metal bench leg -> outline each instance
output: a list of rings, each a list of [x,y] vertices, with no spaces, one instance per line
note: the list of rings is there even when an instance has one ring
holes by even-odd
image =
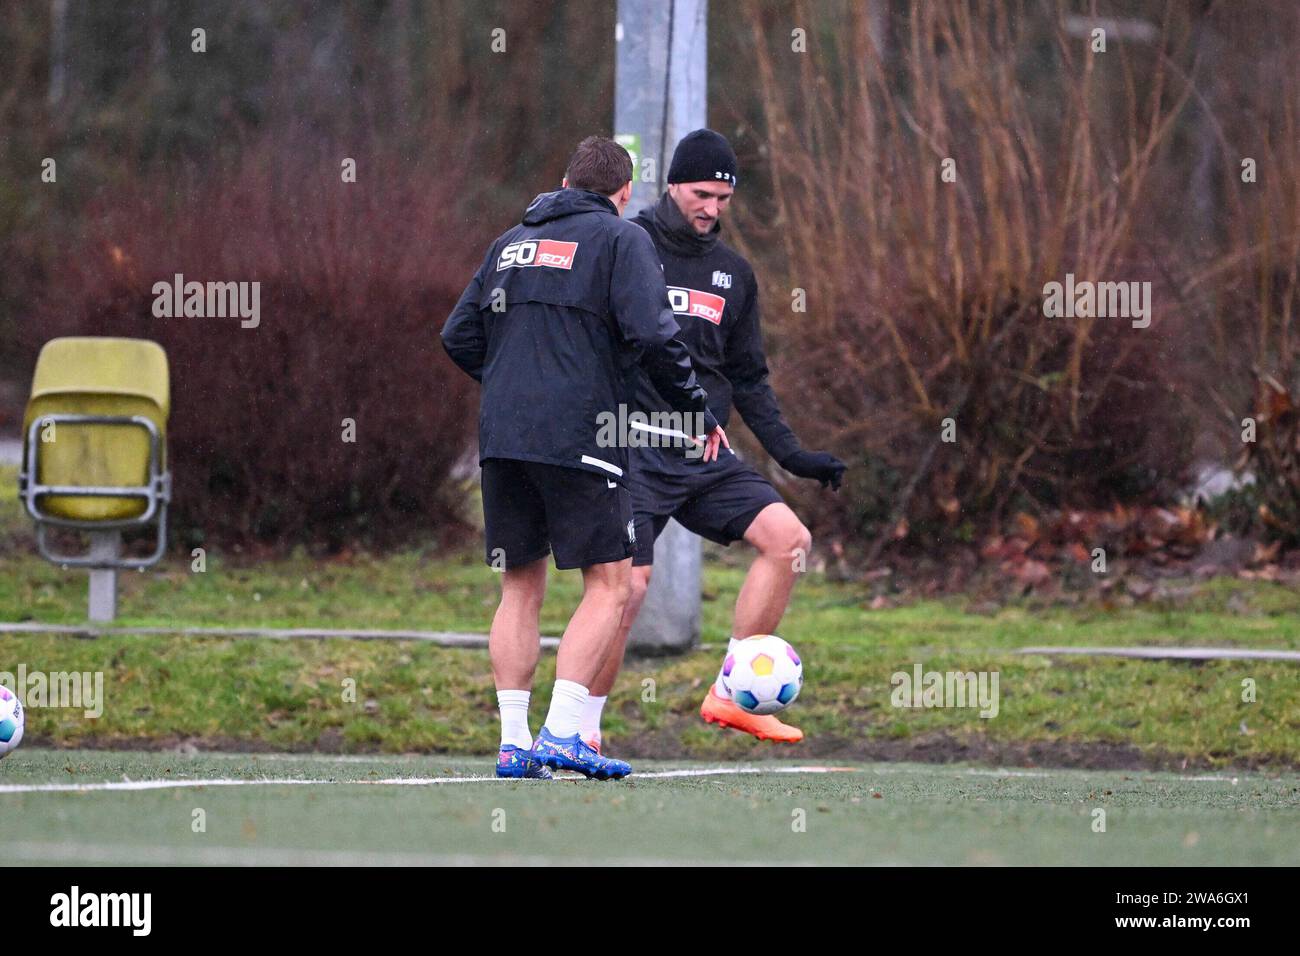
[[[90,621],[105,622],[114,620],[116,613],[116,597],[117,569],[112,567],[91,567],[89,574],[89,601],[88,616]],[[121,550],[121,531],[91,531],[89,558],[110,564],[118,560]]]

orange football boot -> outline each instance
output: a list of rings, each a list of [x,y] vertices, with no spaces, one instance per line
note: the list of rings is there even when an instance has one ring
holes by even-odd
[[[748,713],[733,702],[717,696],[711,685],[707,696],[701,707],[700,713],[705,722],[718,724],[723,727],[730,727],[750,734],[762,740],[770,740],[786,743],[797,743],[803,739],[803,732],[798,728],[785,724],[772,715],[757,715]]]

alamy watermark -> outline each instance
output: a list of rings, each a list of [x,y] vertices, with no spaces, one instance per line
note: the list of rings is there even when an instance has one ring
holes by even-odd
[[[980,708],[979,717],[989,719],[996,717],[999,711],[999,671],[955,672],[924,671],[922,662],[915,662],[911,673],[899,671],[891,675],[891,705],[898,708]]]
[[[1051,281],[1043,286],[1043,314],[1049,318],[1131,318],[1133,328],[1148,328],[1151,320],[1151,282],[1109,282],[1075,281],[1074,273],[1067,273],[1065,283]]]
[[[703,440],[707,433],[704,413],[682,413],[674,411],[658,411],[646,412],[629,408],[621,403],[615,411],[602,411],[597,414],[597,445],[603,448],[626,447],[682,448],[689,459],[701,457],[704,450]]]
[[[185,281],[183,274],[177,273],[171,283],[164,280],[154,283],[152,290],[155,297],[151,312],[155,318],[175,318],[188,317],[211,318],[240,317],[242,328],[257,328],[260,323],[260,282],[235,281],[211,282]]]
[[[27,709],[45,707],[82,709],[85,717],[93,719],[102,716],[104,703],[104,672],[28,671],[25,664],[20,664],[16,674],[0,670],[0,683],[14,693]]]
[[[151,931],[152,894],[148,892],[83,892],[74,883],[68,892],[56,893],[50,897],[51,910],[49,920],[51,927],[114,927],[129,928],[134,936],[148,936]]]

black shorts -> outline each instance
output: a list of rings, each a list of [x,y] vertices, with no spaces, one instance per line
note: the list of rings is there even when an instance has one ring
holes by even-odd
[[[496,570],[521,567],[552,553],[557,569],[583,568],[596,564],[622,561],[632,555],[632,514],[629,490],[595,472],[549,464],[491,457],[482,462],[481,480],[486,542],[486,562]]]
[[[629,478],[635,527],[633,566],[647,566],[653,563],[654,543],[670,517],[701,537],[725,546],[741,539],[756,516],[769,505],[784,501],[769,482],[738,457],[723,448],[716,462],[668,463],[663,456],[671,453],[652,449],[635,449],[631,452]]]

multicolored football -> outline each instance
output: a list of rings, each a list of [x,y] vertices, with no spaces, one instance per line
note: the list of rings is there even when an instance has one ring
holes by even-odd
[[[6,687],[0,684],[0,758],[4,757],[18,746],[22,739],[24,727],[23,707],[19,698]]]
[[[792,646],[780,637],[773,635],[757,635],[741,641],[735,651],[727,655],[722,668],[722,683],[730,692],[733,702],[747,712],[760,715],[769,715],[779,712],[795,700],[801,689],[803,680],[801,659]]]

